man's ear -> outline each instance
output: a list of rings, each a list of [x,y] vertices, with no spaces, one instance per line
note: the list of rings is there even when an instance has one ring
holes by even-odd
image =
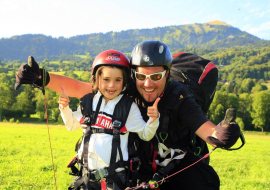
[[[170,70],[168,68],[166,71],[166,78],[168,79],[169,78]]]

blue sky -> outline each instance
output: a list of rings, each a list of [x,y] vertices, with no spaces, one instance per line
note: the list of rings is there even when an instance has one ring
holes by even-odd
[[[125,0],[0,0],[0,38],[8,38],[15,35],[30,34],[42,34],[54,37],[69,37],[77,35],[113,31],[118,31],[132,29],[150,28],[174,25],[178,25],[198,23],[204,23],[216,20],[219,20],[256,36],[262,39],[270,40],[270,0],[206,0],[202,1],[198,0],[137,0],[133,1]]]

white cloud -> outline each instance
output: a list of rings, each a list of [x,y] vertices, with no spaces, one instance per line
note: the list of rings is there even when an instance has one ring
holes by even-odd
[[[246,3],[241,6],[245,8],[247,7],[250,7],[251,5],[251,3],[249,2]]]
[[[269,9],[265,11],[261,11],[263,12],[259,13],[259,17],[261,18],[265,16],[268,16],[270,19],[270,9]]]
[[[247,31],[247,32],[252,34],[255,35],[260,32],[270,30],[270,21],[268,22],[263,23],[257,27],[250,25],[250,24],[243,27],[242,30]]]
[[[220,14],[212,14],[214,15],[210,15],[207,17],[209,21],[218,20],[220,19]]]
[[[260,11],[260,9],[259,8],[253,8],[249,10],[249,14],[250,13],[258,14]]]
[[[252,25],[250,24],[248,24],[244,26],[240,29],[243,31],[248,31],[251,27],[252,29]]]
[[[230,20],[226,22],[228,24],[232,26],[233,26],[239,21],[235,20]]]
[[[250,18],[250,16],[246,16],[245,18],[244,16],[244,21],[248,21]]]

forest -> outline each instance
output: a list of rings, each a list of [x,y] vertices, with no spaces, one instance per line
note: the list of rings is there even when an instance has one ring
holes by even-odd
[[[227,108],[232,107],[236,108],[237,112],[237,120],[242,130],[251,130],[270,131],[270,52],[270,47],[252,48],[225,48],[213,50],[207,49],[185,48],[177,50],[171,53],[186,52],[193,53],[210,60],[216,65],[219,71],[219,81],[216,88],[214,99],[207,114],[208,118],[215,124],[219,123],[223,118]],[[46,98],[46,106],[50,123],[62,123],[62,121],[58,107],[58,94],[46,88],[46,92],[44,97],[40,89],[34,88],[30,85],[23,85],[18,92],[14,88],[16,73],[22,62],[17,60],[13,60],[6,63],[0,61],[0,120],[8,122],[20,122],[34,117],[44,123],[46,117],[45,112],[44,99]],[[37,63],[48,71],[60,74],[83,81],[88,82],[91,75],[91,67],[94,57],[88,55],[74,55],[65,60],[61,59],[50,60],[46,58],[42,61]],[[76,110],[79,102],[79,98],[71,98],[70,106],[72,110]]]

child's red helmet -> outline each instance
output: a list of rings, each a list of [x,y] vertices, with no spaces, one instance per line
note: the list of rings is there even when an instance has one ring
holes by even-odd
[[[95,75],[96,72],[99,67],[102,66],[110,65],[115,66],[119,66],[125,68],[129,75],[130,73],[130,69],[131,69],[129,60],[126,55],[119,51],[113,50],[106,50],[97,55],[92,65],[92,75]]]

